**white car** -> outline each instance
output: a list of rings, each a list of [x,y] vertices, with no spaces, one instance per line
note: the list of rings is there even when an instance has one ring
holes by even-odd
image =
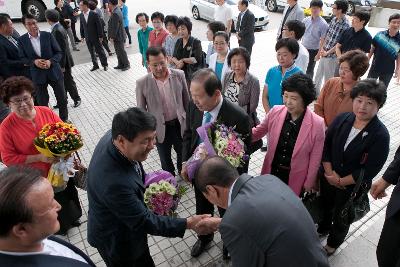
[[[194,19],[204,19],[210,21],[214,21],[214,12],[216,5],[215,0],[190,0],[190,8]],[[254,14],[255,18],[255,28],[264,28],[268,25],[269,21],[269,17],[267,12],[259,7],[253,4],[249,4],[249,10]],[[226,0],[226,3],[231,7],[233,16],[233,27],[235,27],[238,18],[239,12],[237,5],[238,0]]]

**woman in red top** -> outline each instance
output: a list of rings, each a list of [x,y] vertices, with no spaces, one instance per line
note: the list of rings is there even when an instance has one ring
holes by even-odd
[[[0,127],[0,151],[3,162],[6,166],[25,164],[42,171],[42,175],[46,178],[51,165],[56,159],[47,157],[39,153],[36,149],[33,143],[34,139],[45,124],[50,123],[61,122],[61,119],[52,111],[48,107],[40,106],[34,106],[32,94],[34,90],[32,82],[27,78],[20,76],[15,76],[9,78],[2,83],[0,87],[0,92],[3,102],[10,107],[11,112],[8,116],[2,123]],[[55,199],[61,204],[62,208],[59,214],[58,219],[60,223],[60,229],[59,234],[65,234],[69,228],[80,225],[79,219],[82,215],[82,210],[79,201],[77,189],[75,187],[71,178],[65,190],[55,194]]]
[[[148,47],[157,46],[162,47],[165,41],[165,40],[169,33],[163,28],[164,16],[161,12],[155,12],[151,15],[151,19],[154,29],[150,32],[149,37],[149,43]]]

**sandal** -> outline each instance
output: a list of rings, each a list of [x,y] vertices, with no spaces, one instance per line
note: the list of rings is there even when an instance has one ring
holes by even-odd
[[[327,245],[323,247],[328,257],[332,255],[336,252],[336,249],[335,248],[331,248],[331,247]]]

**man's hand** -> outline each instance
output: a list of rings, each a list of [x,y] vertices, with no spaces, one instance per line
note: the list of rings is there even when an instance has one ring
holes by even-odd
[[[187,224],[186,228],[188,229],[195,230],[195,227],[202,219],[211,217],[211,215],[209,214],[205,214],[201,215],[195,215],[187,218]]]
[[[187,171],[187,167],[186,163],[183,163],[182,166],[181,174],[180,174],[183,179],[187,182],[189,182],[188,172]]]
[[[46,69],[49,69],[51,66],[51,61],[49,60],[45,60],[45,65]]]
[[[380,199],[387,196],[386,191],[385,193],[386,188],[390,186],[390,183],[386,182],[382,177],[372,184],[370,191],[371,196],[375,199]]]
[[[198,235],[205,235],[213,233],[218,230],[220,223],[222,219],[220,218],[212,217],[208,217],[210,218],[205,218],[200,221],[195,227],[195,230]]]
[[[46,60],[42,59],[38,59],[34,60],[34,62],[35,66],[41,69],[47,69]]]
[[[329,54],[324,50],[322,50],[320,53],[320,57],[325,57]]]

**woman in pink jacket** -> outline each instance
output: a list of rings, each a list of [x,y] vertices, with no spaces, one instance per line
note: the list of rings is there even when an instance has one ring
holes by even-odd
[[[315,87],[312,80],[306,75],[298,72],[282,82],[282,86],[284,105],[278,105],[272,108],[266,116],[262,123],[252,129],[252,138],[254,142],[267,135],[268,141],[268,150],[263,163],[261,174],[271,174],[276,176],[289,186],[299,196],[303,190],[307,191],[318,190],[317,175],[318,170],[321,165],[321,160],[324,143],[325,133],[325,125],[323,119],[317,115],[307,107],[316,98]]]

